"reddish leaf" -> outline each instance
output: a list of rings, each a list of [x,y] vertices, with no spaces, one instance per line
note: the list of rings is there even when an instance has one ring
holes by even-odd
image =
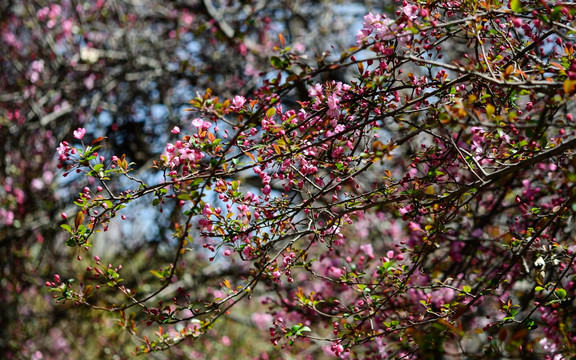
[[[76,230],[82,224],[84,219],[84,215],[82,211],[81,211],[79,212],[78,212],[75,218],[75,224]]]
[[[95,139],[94,139],[91,144],[93,145],[107,138],[108,137],[99,137]]]

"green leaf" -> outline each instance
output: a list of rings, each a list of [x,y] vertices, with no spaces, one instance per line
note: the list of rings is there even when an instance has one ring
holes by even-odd
[[[274,67],[281,70],[286,68],[287,67],[287,63],[278,57],[277,56],[273,56],[270,61],[273,67]]]
[[[540,286],[536,286],[535,289],[535,291],[540,291],[544,290],[544,287]]]
[[[61,227],[62,228],[72,234],[73,232],[71,228],[68,224],[62,224]]]
[[[488,119],[490,119],[494,116],[495,108],[493,105],[489,104],[487,104],[486,107],[486,114]]]
[[[522,11],[521,1],[519,0],[511,0],[510,2],[510,6],[513,12],[517,13]]]
[[[562,289],[556,289],[555,292],[556,296],[560,299],[562,300],[566,298],[567,293],[566,290]]]
[[[312,330],[307,326],[302,326],[299,331],[300,332],[309,332]]]
[[[526,326],[528,330],[533,330],[537,328],[538,328],[538,326],[533,319],[528,319],[526,323]]]
[[[463,291],[467,293],[470,293],[472,289],[470,288],[472,287],[467,286],[463,286]]]
[[[178,199],[183,200],[191,200],[191,198],[189,194],[179,194],[177,197]]]
[[[164,279],[164,275],[161,273],[155,270],[150,270],[150,273],[156,277],[160,279]]]
[[[93,170],[97,172],[100,171],[103,167],[104,165],[100,163],[95,165],[94,165],[93,169],[95,169]]]
[[[302,332],[306,331],[310,331],[312,330],[308,327],[301,324],[296,324],[298,325],[293,325],[290,329],[289,334],[291,334],[297,336],[302,336]]]
[[[270,118],[274,116],[276,114],[276,110],[275,108],[271,108],[269,109],[268,109],[266,113],[266,117]]]

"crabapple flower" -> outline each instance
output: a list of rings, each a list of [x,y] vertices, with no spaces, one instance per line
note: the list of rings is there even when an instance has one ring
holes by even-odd
[[[207,202],[204,206],[203,210],[203,214],[204,216],[209,217],[213,213],[211,209],[211,205],[208,203]]]
[[[308,91],[309,92],[309,96],[313,98],[321,98],[322,96],[323,89],[321,84],[315,84],[315,85],[311,87]]]
[[[339,115],[339,105],[340,101],[338,97],[334,94],[332,94],[327,98],[327,102],[329,109],[327,113],[330,117],[335,117]]]
[[[65,140],[63,143],[62,141],[57,149],[58,154],[61,155],[66,155],[69,149],[70,149],[68,144]]]
[[[86,129],[84,128],[78,128],[77,130],[73,131],[73,135],[76,139],[80,140],[84,137],[86,133]]]
[[[412,21],[417,18],[419,11],[418,7],[416,5],[412,5],[408,4],[402,8],[402,10],[404,14],[410,21]]]
[[[363,41],[371,34],[371,30],[369,29],[359,29],[355,37],[356,39],[357,45],[362,45]]]
[[[201,128],[203,126],[204,122],[203,120],[199,118],[196,118],[192,120],[192,125],[197,128]]]
[[[209,129],[211,126],[212,125],[208,122],[206,122],[199,118],[196,118],[192,120],[192,125],[197,128],[205,129]]]
[[[172,134],[179,134],[180,132],[180,128],[177,126],[175,126],[171,131]]]
[[[232,101],[232,107],[230,107],[234,110],[238,110],[244,105],[246,101],[245,97],[241,96],[237,95],[239,96],[235,96]]]
[[[392,31],[391,26],[393,25],[394,21],[378,14],[375,15],[371,13],[364,16],[363,28],[359,30],[356,36],[357,44],[360,45],[374,32],[376,33],[376,39],[381,40],[390,40],[394,38],[394,31]]]

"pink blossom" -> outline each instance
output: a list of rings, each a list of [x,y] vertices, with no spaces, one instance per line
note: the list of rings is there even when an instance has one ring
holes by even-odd
[[[58,154],[61,155],[66,155],[69,149],[68,143],[66,142],[61,142],[58,148],[57,149]]]
[[[242,213],[244,213],[248,211],[249,209],[249,207],[243,204],[239,205],[238,206],[238,210]]]
[[[203,120],[199,118],[196,118],[192,120],[192,125],[197,128],[199,128],[203,127],[204,123],[204,121]]]
[[[71,35],[72,33],[73,26],[74,24],[72,20],[68,19],[67,19],[63,21],[62,22],[62,27],[63,33],[67,36]]]
[[[310,88],[308,92],[309,92],[309,96],[315,98],[321,98],[322,96],[322,85],[320,84],[316,84]]]
[[[84,78],[83,82],[86,88],[86,89],[90,90],[94,88],[96,77],[94,74],[90,74],[90,75],[85,78]]]
[[[211,209],[211,205],[208,203],[207,202],[204,206],[203,210],[203,214],[204,216],[209,217],[213,213]]]
[[[432,302],[435,306],[440,307],[447,303],[451,302],[454,298],[455,292],[453,289],[449,288],[442,287],[432,293]]]
[[[182,21],[185,25],[189,25],[188,26],[192,24],[194,20],[194,15],[189,12],[190,11],[184,10],[181,19],[182,17]]]
[[[362,44],[367,38],[371,33],[373,31],[370,29],[363,29],[365,28],[358,30],[357,34],[355,36],[357,45],[362,45]]]
[[[330,349],[336,357],[340,357],[343,355],[344,351],[344,350],[343,346],[339,343],[334,343],[330,348]]]
[[[223,336],[221,339],[222,344],[225,346],[229,346],[231,345],[231,341],[229,337],[227,336]]]
[[[376,37],[377,39],[386,40],[390,40],[394,39],[395,35],[395,33],[392,29],[392,27],[393,21],[389,19],[383,19],[382,23],[378,25],[380,26],[375,27],[376,29]]]
[[[382,16],[379,14],[374,14],[370,12],[363,17],[364,22],[363,23],[363,27],[366,28],[372,28],[374,25],[382,20]]]
[[[73,131],[73,134],[76,139],[80,140],[84,137],[86,133],[86,129],[84,128],[78,128],[77,130]]]
[[[55,18],[61,15],[61,6],[57,4],[51,4],[50,7],[50,14],[49,14],[51,18]]]
[[[245,104],[246,100],[243,96],[238,95],[234,97],[232,101],[232,109],[237,110],[238,110]]]
[[[409,229],[413,231],[423,231],[418,224],[412,221],[410,221],[408,225]]]
[[[47,18],[50,11],[48,7],[45,7],[38,10],[36,15],[39,21],[43,21]]]
[[[11,211],[6,210],[4,209],[0,209],[0,223],[2,223],[5,225],[9,226],[13,224],[14,220],[14,213]]]
[[[360,248],[370,259],[374,258],[374,253],[372,244],[362,244],[360,247]]]
[[[251,317],[252,321],[259,329],[263,330],[267,329],[272,325],[273,319],[272,315],[266,313],[262,313],[254,312]]]
[[[384,16],[378,14],[376,15],[370,13],[364,16],[363,28],[356,35],[357,44],[362,46],[362,44],[370,34],[374,31],[376,32],[376,38],[380,40],[390,40],[394,38],[394,32],[390,28],[394,22]]]
[[[184,160],[188,160],[194,162],[196,162],[196,160],[201,158],[203,156],[198,156],[202,154],[198,152],[198,151],[186,148],[187,149],[182,149],[180,152],[180,158]]]
[[[44,188],[44,182],[39,178],[35,178],[31,181],[30,185],[33,190],[38,191]]]
[[[276,271],[273,272],[272,275],[274,279],[274,280],[278,280],[281,276],[281,273],[280,272],[276,270]]]
[[[327,114],[332,117],[335,117],[339,115],[339,105],[340,101],[338,97],[334,94],[330,94],[327,99],[327,103],[329,108]]]
[[[328,276],[332,276],[334,278],[340,278],[343,274],[344,273],[342,269],[334,266],[332,266],[328,268],[327,274]]]
[[[20,49],[22,46],[22,42],[18,40],[18,39],[14,33],[10,32],[7,32],[3,34],[3,38],[6,43],[7,44],[15,48]]]
[[[171,131],[172,134],[179,134],[180,132],[180,128],[178,126],[174,126],[174,127]]]
[[[31,63],[31,67],[32,71],[37,72],[42,72],[44,69],[44,61],[42,60],[36,60]]]
[[[408,4],[404,6],[402,10],[405,15],[407,16],[410,21],[412,21],[417,18],[419,11],[418,7],[416,5],[412,5]]]
[[[300,53],[304,53],[306,49],[305,45],[303,43],[297,42],[295,43],[294,43],[292,47],[294,51]]]

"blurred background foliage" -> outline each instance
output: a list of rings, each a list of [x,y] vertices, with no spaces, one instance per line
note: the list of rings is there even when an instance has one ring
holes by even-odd
[[[68,259],[83,256],[64,246],[61,211],[76,212],[65,208],[84,185],[82,178],[73,174],[65,178],[56,168],[55,148],[60,141],[71,140],[71,131],[80,126],[88,128],[88,138],[107,137],[103,154],[125,154],[137,169],[148,169],[164,147],[173,126],[187,124],[192,117],[184,111],[189,100],[209,87],[220,97],[249,96],[266,78],[278,33],[282,33],[291,46],[312,61],[326,51],[336,54],[350,46],[364,13],[389,9],[393,2],[378,2],[379,9],[368,1],[330,1],[268,0],[246,1],[196,0],[107,0],[81,1],[7,0],[0,3],[0,150],[2,162],[0,168],[0,301],[0,352],[5,359],[77,359],[128,358],[137,344],[108,315],[69,304],[56,306],[43,284],[57,273],[64,278],[81,278],[86,266],[85,259],[72,264]],[[242,305],[250,308],[232,315],[214,328],[211,335],[189,347],[180,347],[168,353],[150,355],[156,358],[259,358],[286,356],[273,349],[268,339],[267,318],[260,303],[253,301]],[[123,228],[112,226],[105,241],[94,252],[111,257],[137,282],[151,281],[151,275],[139,271],[144,264],[167,262],[170,246],[166,220],[152,218],[145,210],[134,206],[128,209],[129,219]],[[195,268],[190,270],[198,289],[209,287],[226,272],[234,275],[234,267],[210,267],[206,258],[199,253]],[[300,355],[321,356],[320,347],[311,344]],[[308,91],[303,86],[292,94],[294,101],[305,98]],[[331,78],[346,79],[346,73],[330,73]],[[164,212],[169,218],[171,208]]]

